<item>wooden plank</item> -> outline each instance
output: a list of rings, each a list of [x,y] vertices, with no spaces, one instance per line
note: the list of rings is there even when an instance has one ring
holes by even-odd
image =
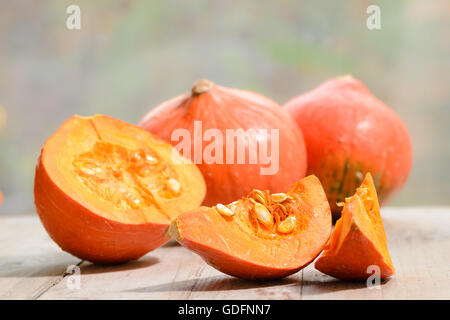
[[[206,264],[196,255],[176,244],[169,244],[147,255],[142,259],[120,266],[107,267],[99,266],[88,263],[83,263],[80,270],[81,278],[80,289],[68,289],[67,278],[57,284],[40,296],[40,299],[88,299],[221,299],[300,299],[300,274],[275,282],[261,283],[240,280],[223,274]]]
[[[195,285],[192,289],[188,299],[206,299],[223,300],[234,299],[239,300],[246,299],[251,299],[255,300],[262,299],[299,299],[301,288],[301,273],[277,281],[263,282],[247,281],[224,275],[211,267],[207,266],[202,271],[201,277],[195,280]]]
[[[80,272],[81,278],[80,289],[69,289],[67,285],[67,279],[60,282],[42,295],[40,299],[57,299],[63,297],[67,299],[185,299],[189,297],[192,287],[195,283],[194,279],[199,277],[204,266],[200,258],[174,243],[169,244],[152,252],[141,259],[117,266],[98,266],[87,262],[82,264]]]
[[[38,297],[62,279],[67,266],[78,263],[81,261],[64,252],[55,244],[50,239],[38,220],[36,216],[15,218],[9,217],[0,217],[0,299],[34,299]]]
[[[450,299],[450,210],[446,208],[385,208],[382,213],[388,240],[388,245],[394,265],[397,271],[396,275],[382,284],[379,290],[373,288],[369,290],[364,283],[355,283],[340,281],[314,270],[311,264],[304,272],[302,295],[302,299]]]
[[[412,209],[386,210],[387,217],[384,219],[389,241],[392,242],[391,255],[398,274],[382,287],[383,299],[450,299],[450,209]]]
[[[61,251],[47,236],[36,216],[0,218],[0,299],[205,299],[419,299],[450,299],[450,208],[388,208],[383,210],[383,217],[388,236],[389,248],[398,273],[393,278],[382,284],[381,289],[368,289],[364,283],[355,283],[336,280],[315,270],[312,264],[302,271],[283,280],[264,283],[240,280],[223,274],[207,265],[196,255],[172,242],[152,252],[140,259],[123,265],[106,267],[83,262]],[[73,277],[64,273],[68,265],[80,264],[80,289],[68,285]]]

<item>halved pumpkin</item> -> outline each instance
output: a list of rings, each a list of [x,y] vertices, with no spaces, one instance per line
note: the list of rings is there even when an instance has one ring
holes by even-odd
[[[369,266],[375,266],[379,268],[380,274],[380,278],[386,278],[394,274],[395,270],[387,246],[387,240],[382,220],[376,191],[371,174],[367,173],[361,185],[357,190],[354,196],[347,198],[342,212],[342,216],[337,222],[329,242],[320,258],[315,262],[315,268],[320,271],[336,278],[350,280],[365,280],[373,274],[373,269]]]
[[[330,236],[332,223],[330,208],[320,181],[314,176],[309,176],[299,181],[287,194],[282,193],[271,194],[267,191],[254,190],[247,196],[226,206],[219,204],[213,207],[202,207],[196,210],[179,215],[172,223],[168,233],[183,246],[197,253],[209,264],[219,270],[230,275],[246,279],[265,280],[281,278],[296,272],[315,259],[322,250]]]
[[[194,164],[184,158],[168,144],[136,126],[105,116],[97,115],[92,117],[83,117],[75,116],[68,119],[44,145],[36,168],[34,192],[37,211],[45,228],[54,241],[64,250],[80,258],[99,263],[118,263],[137,258],[166,242],[164,234],[172,218],[183,212],[197,208],[201,203],[207,190],[201,174]]]

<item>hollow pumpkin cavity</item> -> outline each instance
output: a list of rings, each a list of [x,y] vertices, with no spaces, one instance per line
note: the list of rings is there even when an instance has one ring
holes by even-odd
[[[275,240],[283,238],[307,228],[310,220],[307,214],[308,211],[314,210],[309,203],[303,200],[300,196],[293,192],[289,194],[281,193],[272,194],[268,191],[253,189],[248,196],[227,205],[219,204],[213,207],[219,214],[234,220],[234,223],[239,227],[241,231],[262,239]]]
[[[92,150],[78,155],[74,158],[72,165],[80,180],[88,189],[106,201],[112,202],[117,207],[125,210],[130,209],[141,209],[156,205],[153,194],[169,199],[177,197],[181,191],[181,186],[175,171],[153,151],[135,150],[128,150],[121,146],[102,141],[95,143]]]

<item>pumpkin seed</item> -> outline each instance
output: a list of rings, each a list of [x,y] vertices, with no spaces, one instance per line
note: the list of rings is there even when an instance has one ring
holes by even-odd
[[[257,189],[253,189],[252,191],[253,195],[253,198],[257,201],[265,206],[267,205],[265,195],[262,191]]]
[[[170,178],[167,182],[167,186],[172,193],[177,194],[180,192],[181,186],[178,180],[174,179],[175,178]]]
[[[216,209],[220,214],[224,216],[228,216],[229,217],[234,215],[234,211],[231,210],[231,209],[224,205],[219,203],[219,204],[216,205]]]
[[[146,161],[151,164],[154,164],[158,163],[158,159],[156,159],[156,158],[149,155],[146,155]]]
[[[234,212],[236,210],[237,206],[238,205],[240,201],[235,201],[231,203],[226,206],[227,207],[233,211]]]
[[[293,231],[296,225],[296,217],[294,216],[290,216],[287,218],[279,224],[277,228],[278,232],[285,234],[289,233]]]
[[[281,203],[288,199],[288,195],[284,193],[275,193],[270,196],[272,196],[272,200],[277,203]]]
[[[254,204],[254,211],[259,222],[260,222],[265,226],[270,229],[272,228],[273,224],[273,217],[272,215],[266,207],[259,203]]]
[[[79,170],[82,170],[80,171],[87,175],[94,175],[96,173],[94,169],[90,168],[83,167]]]

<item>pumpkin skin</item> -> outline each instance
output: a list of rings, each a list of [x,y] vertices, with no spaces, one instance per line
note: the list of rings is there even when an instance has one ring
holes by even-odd
[[[305,140],[308,156],[308,174],[316,174],[324,185],[330,204],[334,218],[339,218],[341,210],[335,205],[353,194],[362,181],[365,174],[369,171],[373,174],[381,205],[387,203],[406,183],[412,164],[412,149],[410,137],[407,129],[400,118],[389,107],[372,95],[370,91],[358,80],[350,76],[345,76],[328,80],[315,89],[293,99],[286,103],[284,107],[293,117],[302,130]]]
[[[165,231],[174,217],[182,212],[192,210],[200,205],[206,192],[204,181],[197,167],[186,160],[173,163],[177,156],[170,144],[164,142],[138,127],[106,116],[97,115],[92,117],[70,117],[44,144],[36,168],[34,189],[35,205],[41,221],[51,238],[64,250],[81,259],[103,264],[115,264],[138,258],[166,242]],[[160,172],[162,167],[173,177],[179,181],[180,188],[176,195],[161,186],[161,191],[147,187],[142,187],[150,180],[159,188],[165,178]]]
[[[172,223],[167,233],[183,246],[200,255],[208,264],[222,272],[240,278],[254,280],[270,280],[282,278],[298,271],[315,259],[320,253],[330,237],[332,224],[331,211],[324,191],[319,180],[314,176],[309,176],[299,180],[287,194],[293,197],[286,205],[289,217],[296,216],[296,225],[289,233],[280,233],[276,227],[280,225],[276,218],[273,227],[267,228],[257,222],[257,218],[251,220],[252,203],[249,199],[250,195],[228,205],[235,212],[233,216],[223,216],[216,208],[204,207],[179,215]],[[274,206],[268,205],[269,210],[273,213]],[[274,196],[266,194],[268,199]]]
[[[176,146],[179,142],[171,138],[174,131],[178,129],[186,129],[192,138],[189,144],[193,152],[185,157],[191,158],[201,171],[207,184],[207,194],[203,204],[209,206],[219,203],[228,203],[248,193],[254,188],[276,192],[286,192],[290,186],[305,175],[306,169],[306,153],[302,133],[288,114],[274,101],[256,93],[216,85],[207,80],[200,80],[193,86],[191,93],[178,96],[161,104],[152,110],[139,122],[140,126]],[[202,142],[202,137],[194,134],[194,121],[201,121],[203,133],[210,129],[219,131],[226,140],[226,129],[240,129],[245,131],[249,129],[260,129],[267,130],[268,134],[264,137],[254,134],[250,135],[245,146],[246,159],[245,164],[234,163],[226,163],[227,147],[225,143],[221,149],[223,156],[223,163],[206,163],[202,157],[210,142]],[[249,147],[251,143],[256,143],[260,149],[262,145],[267,145],[269,150],[277,149],[279,153],[278,170],[273,174],[263,175],[261,169],[270,166],[263,163],[259,155],[256,163],[249,163]],[[271,128],[279,131],[279,147],[270,135]],[[195,148],[202,143],[200,162]],[[234,155],[236,160],[238,146],[236,141],[234,145]]]
[[[330,239],[323,253],[315,263],[315,268],[320,271],[333,277],[345,280],[366,280],[372,275],[373,271],[369,267],[374,266],[378,266],[380,278],[384,279],[396,273],[387,246],[387,240],[381,216],[376,190],[373,181],[372,177],[369,172],[353,197],[347,198],[342,212],[342,216],[337,222]]]

